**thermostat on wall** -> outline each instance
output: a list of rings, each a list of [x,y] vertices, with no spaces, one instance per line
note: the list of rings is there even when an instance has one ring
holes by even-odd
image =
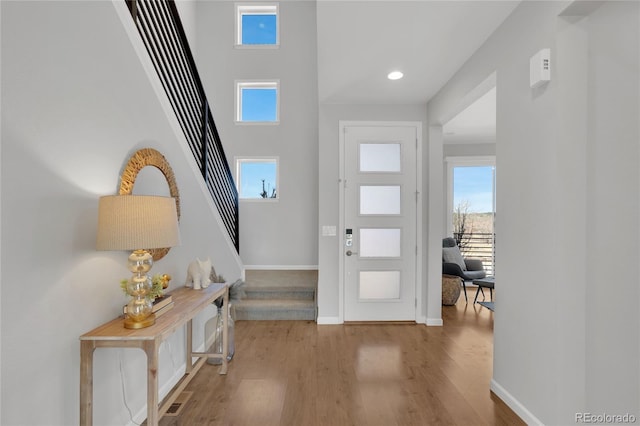
[[[545,48],[536,53],[530,60],[530,84],[531,88],[536,88],[550,81],[550,48]]]

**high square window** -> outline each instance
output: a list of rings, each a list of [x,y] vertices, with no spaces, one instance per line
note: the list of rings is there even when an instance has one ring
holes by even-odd
[[[279,121],[279,81],[236,81],[236,122],[239,123],[277,124]]]
[[[246,157],[244,158],[236,158],[236,181],[238,188],[239,198],[243,200],[278,200],[278,157]]]
[[[245,4],[236,4],[236,47],[263,48],[277,48],[279,45],[279,32],[278,3],[267,4],[257,3],[249,3]]]

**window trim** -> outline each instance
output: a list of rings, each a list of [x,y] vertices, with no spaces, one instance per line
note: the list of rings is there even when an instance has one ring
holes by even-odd
[[[235,80],[235,109],[234,120],[237,125],[278,125],[280,122],[280,83],[279,79],[275,79],[271,80]],[[276,102],[275,109],[276,119],[273,121],[243,121],[241,116],[242,112],[242,88],[253,88],[276,89]]]
[[[280,22],[279,3],[275,2],[276,3],[235,3],[235,33],[234,42],[235,48],[242,49],[278,49],[280,45]],[[274,44],[242,44],[242,16],[252,14],[273,14],[276,18],[276,40]]]
[[[280,168],[279,163],[280,161],[279,156],[236,156],[234,159],[235,180],[238,193],[238,200],[241,202],[260,202],[264,203],[275,202],[279,202],[281,193],[280,190]],[[263,198],[259,197],[249,198],[242,198],[241,186],[242,182],[241,169],[241,164],[245,162],[261,163],[268,163],[275,162],[275,178],[276,198]]]

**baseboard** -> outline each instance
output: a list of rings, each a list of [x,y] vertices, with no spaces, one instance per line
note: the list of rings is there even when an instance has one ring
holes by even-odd
[[[318,265],[244,265],[245,270],[318,270]]]
[[[344,324],[344,321],[338,317],[318,317],[316,321],[318,325],[335,325]],[[439,320],[439,323],[437,322],[438,320],[432,320],[431,322],[425,317],[419,317],[415,322],[419,324],[424,324],[434,326],[442,326],[442,320]]]
[[[318,317],[316,321],[318,325],[337,325],[345,323],[338,317]]]
[[[537,418],[519,401],[508,392],[505,388],[500,385],[493,379],[490,380],[490,390],[504,402],[510,408],[528,425],[538,425],[542,426],[544,423]]]
[[[425,324],[428,326],[443,326],[443,322],[442,318],[426,318],[426,320]]]

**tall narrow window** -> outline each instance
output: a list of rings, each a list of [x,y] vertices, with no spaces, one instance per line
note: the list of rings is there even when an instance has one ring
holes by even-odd
[[[455,238],[464,256],[482,259],[485,269],[489,275],[494,275],[495,265],[495,255],[494,244],[495,234],[494,229],[495,207],[495,158],[460,158],[450,157],[448,163],[450,210],[450,230],[447,234]]]
[[[236,81],[236,123],[268,123],[277,124],[279,121],[279,81],[262,81],[258,82],[254,81]]]
[[[236,180],[238,187],[239,198],[245,200],[274,200],[278,199],[278,157],[264,158],[249,157],[251,158],[236,158]]]
[[[277,3],[267,4],[253,3],[251,4],[236,4],[236,47],[263,48],[274,48],[279,46],[279,24],[278,11],[279,7]]]

